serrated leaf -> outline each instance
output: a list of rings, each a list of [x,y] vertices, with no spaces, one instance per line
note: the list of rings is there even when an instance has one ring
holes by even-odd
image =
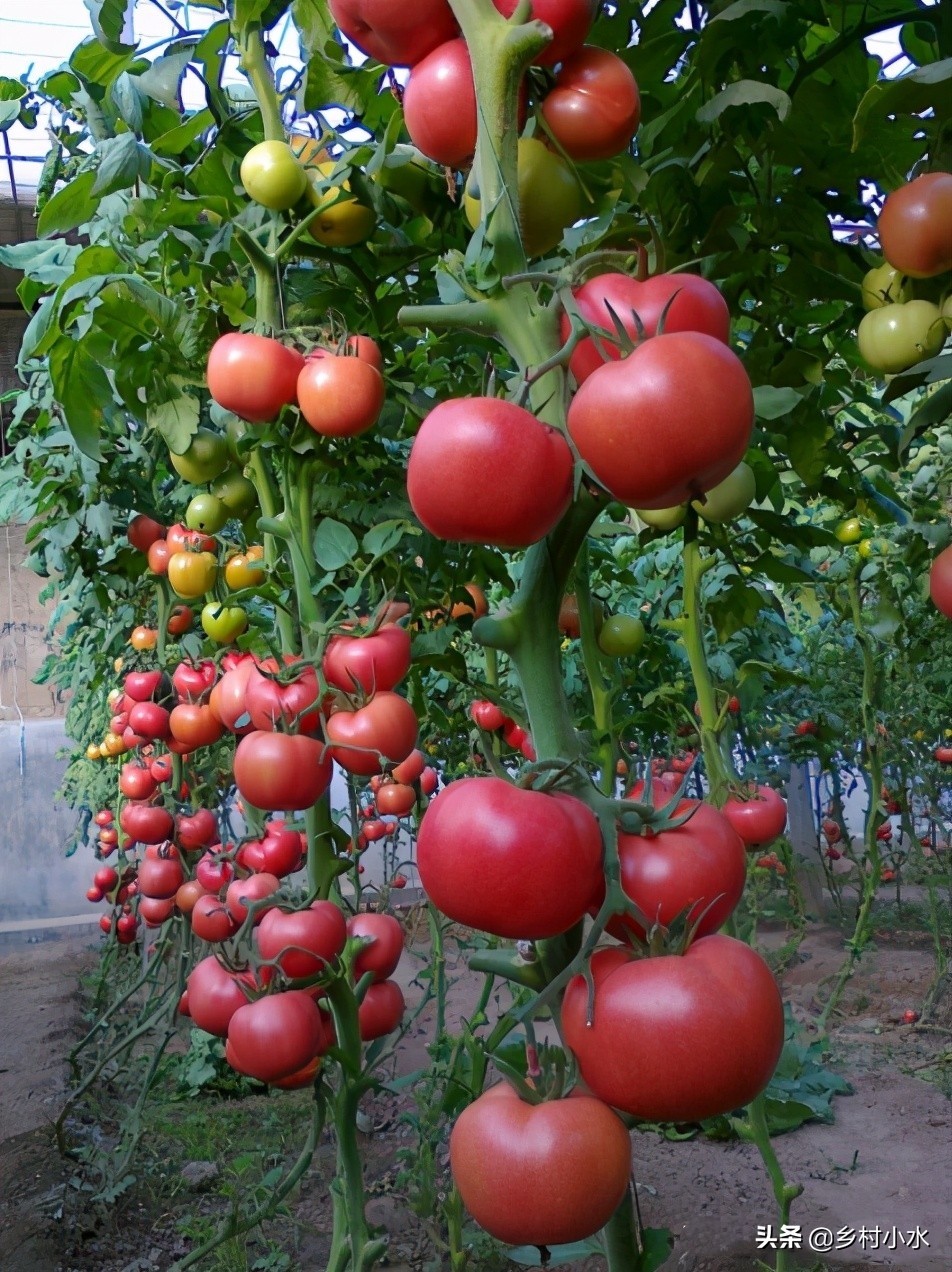
[[[187,449],[199,426],[201,407],[198,399],[186,394],[181,394],[170,401],[150,406],[147,413],[147,421],[150,426],[158,429],[172,453],[182,455]]]
[[[333,572],[340,569],[352,561],[358,550],[358,541],[352,531],[346,526],[332,518],[324,518],[317,527],[314,537],[314,552],[317,562],[323,569]]]
[[[770,84],[759,81],[746,79],[733,82],[718,93],[697,110],[696,119],[702,123],[712,123],[726,111],[734,108],[762,104],[767,104],[775,110],[781,123],[787,118],[792,107],[791,99],[786,92]]]

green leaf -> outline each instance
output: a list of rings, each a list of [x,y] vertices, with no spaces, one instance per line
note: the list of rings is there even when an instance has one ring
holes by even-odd
[[[755,388],[753,392],[756,418],[767,420],[773,420],[788,415],[800,404],[804,395],[802,391],[787,387],[777,387],[770,385],[763,385]]]
[[[18,81],[7,77],[0,77],[0,132],[5,132],[20,116],[23,99],[27,91],[25,86]]]
[[[99,200],[92,192],[98,175],[92,171],[85,171],[51,197],[40,214],[37,225],[37,234],[40,238],[54,234],[67,232],[89,221],[96,211]]]
[[[100,163],[91,191],[93,195],[101,197],[119,190],[131,188],[140,174],[140,147],[135,135],[130,132],[104,140],[97,149]]]
[[[89,12],[94,32],[102,44],[112,53],[122,53],[133,46],[123,44],[122,39],[129,5],[127,0],[83,0],[84,6]]]
[[[373,526],[363,537],[361,546],[364,553],[376,557],[382,557],[397,546],[407,534],[421,534],[419,528],[402,519],[391,519]]]
[[[696,113],[697,120],[702,123],[712,123],[726,111],[732,108],[766,104],[774,108],[781,122],[787,118],[792,106],[791,98],[782,90],[764,82],[753,80],[739,80],[730,84],[699,108]]]
[[[933,392],[926,396],[910,417],[899,438],[897,445],[898,459],[901,460],[912,441],[923,432],[943,424],[952,417],[952,380],[943,383]]]
[[[324,569],[332,572],[338,570],[350,563],[358,550],[358,541],[350,529],[341,523],[331,518],[324,518],[317,527],[314,537],[314,553],[318,563]]]
[[[932,383],[938,383],[952,379],[952,354],[940,354],[935,357],[917,364],[909,370],[893,377],[882,396],[884,405],[903,397],[908,393]]]
[[[604,1254],[603,1245],[593,1236],[585,1240],[570,1244],[547,1247],[550,1256],[544,1265],[541,1261],[540,1249],[536,1246],[522,1246],[507,1250],[508,1258],[514,1262],[526,1267],[556,1267],[590,1255]],[[630,1272],[637,1272],[634,1267]]]
[[[176,51],[155,60],[150,68],[136,78],[139,86],[146,95],[173,110],[181,110],[179,94],[182,78],[193,56],[197,41],[185,41],[176,45]]]
[[[186,394],[181,394],[170,401],[149,407],[147,419],[149,425],[158,429],[172,452],[177,455],[183,454],[187,449],[199,426],[201,411],[201,407],[197,398]]]
[[[143,99],[135,78],[124,70],[117,78],[110,91],[110,95],[123,122],[135,133],[141,132],[143,121]]]
[[[873,619],[869,626],[869,630],[873,635],[882,640],[889,640],[893,637],[903,624],[903,613],[887,598],[881,595],[876,601],[873,611]]]
[[[857,150],[870,129],[872,115],[881,118],[892,115],[914,115],[932,109],[938,117],[948,117],[950,96],[949,89],[952,79],[952,59],[948,58],[919,68],[906,75],[877,82],[863,96],[854,115],[852,149]]]
[[[85,345],[63,338],[54,345],[49,354],[49,365],[55,396],[63,411],[68,427],[79,450],[91,459],[100,462],[102,457],[99,441],[100,434],[114,407],[113,393],[104,369]]]

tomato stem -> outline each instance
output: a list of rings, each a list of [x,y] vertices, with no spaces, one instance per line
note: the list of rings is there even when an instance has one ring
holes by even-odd
[[[273,77],[267,58],[259,26],[249,24],[238,28],[234,33],[241,68],[249,81],[260,109],[264,131],[264,140],[286,141],[287,137]]]

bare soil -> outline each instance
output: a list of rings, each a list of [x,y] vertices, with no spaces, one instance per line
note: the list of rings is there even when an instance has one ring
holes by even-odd
[[[773,1141],[787,1179],[804,1185],[790,1218],[800,1226],[802,1246],[789,1260],[799,1269],[946,1271],[952,1267],[952,1005],[946,993],[926,1026],[903,1025],[902,1011],[920,1008],[935,968],[928,938],[889,927],[877,933],[876,947],[863,955],[830,1028],[830,1066],[849,1080],[854,1094],[836,1098],[834,1124],[811,1123]],[[162,1272],[191,1247],[187,1215],[209,1218],[224,1212],[217,1185],[183,1184],[182,1166],[162,1143],[159,1162],[145,1145],[142,1177],[111,1212],[83,1206],[76,1165],[59,1159],[50,1131],[66,1089],[67,1073],[62,1058],[81,1029],[78,976],[97,959],[88,937],[72,935],[35,945],[0,949],[0,1272]],[[767,1177],[754,1147],[702,1138],[674,1143],[653,1133],[633,1136],[633,1165],[643,1223],[672,1231],[675,1247],[665,1267],[684,1272],[745,1272],[773,1254],[756,1250],[757,1227],[777,1223]],[[442,1266],[424,1221],[409,1212],[399,1184],[399,1153],[414,1142],[403,1115],[413,1103],[409,1094],[380,1093],[367,1101],[364,1149],[370,1196],[369,1219],[390,1234],[390,1272],[437,1272]],[[269,1228],[273,1250],[282,1247],[291,1262],[268,1263],[259,1245],[238,1243],[228,1256],[207,1261],[209,1269],[277,1267],[320,1272],[326,1253],[333,1150],[325,1136],[290,1215]],[[784,995],[805,1025],[815,1016],[820,989],[842,964],[843,936],[831,926],[814,926],[784,978]],[[227,1116],[253,1133],[256,1118],[277,1105],[275,1097],[256,1096],[220,1107],[203,1100],[201,1117]],[[397,1071],[411,1074],[425,1062],[431,1022],[426,1011],[401,1046]],[[469,1009],[478,985],[460,960],[450,1000],[451,1020]],[[821,1255],[806,1249],[808,1234],[821,1228],[840,1235],[841,1248]],[[604,1263],[594,1257],[568,1266],[571,1272],[598,1272]],[[928,1234],[916,1250],[897,1239],[918,1229]],[[474,1272],[490,1272],[488,1254],[474,1260]],[[278,1098],[300,1101],[302,1120],[307,1106],[306,1092]],[[861,1240],[861,1232],[879,1228],[882,1235]]]

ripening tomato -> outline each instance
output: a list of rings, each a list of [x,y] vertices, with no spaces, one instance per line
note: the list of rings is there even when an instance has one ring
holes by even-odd
[[[456,780],[431,801],[421,821],[417,845],[417,863],[421,881],[431,901],[453,920],[502,937],[542,939],[563,933],[583,916],[601,881],[602,841],[597,819],[589,807],[572,796],[523,789],[495,776]]]
[[[329,247],[351,247],[366,240],[374,230],[376,218],[373,208],[350,196],[351,185],[346,179],[342,183],[327,185],[338,164],[331,160],[308,167],[308,198],[318,214],[308,224],[308,232],[317,242]]]
[[[520,137],[517,146],[517,172],[520,232],[526,255],[530,258],[545,255],[561,241],[565,229],[577,221],[585,212],[586,196],[572,165],[536,137]],[[463,207],[466,218],[473,230],[478,226],[483,215],[489,216],[492,209],[483,207],[475,167],[470,173],[464,188]]]
[[[147,551],[147,559],[149,570],[155,575],[166,575],[171,552],[165,539],[159,539],[150,545]]]
[[[766,1086],[780,1057],[784,1036],[783,1005],[771,971],[761,957],[745,943],[717,933],[695,941],[684,954],[637,958],[620,949],[596,951],[590,962],[595,994],[589,1024],[589,982],[578,974],[566,988],[562,1009],[564,1039],[576,1056],[584,1083],[598,1099],[641,1120],[690,1122],[728,1113],[749,1103]]]
[[[415,747],[418,731],[418,721],[412,706],[406,699],[391,691],[378,692],[362,707],[354,711],[336,711],[328,718],[325,729],[329,752],[337,763],[348,772],[368,776],[381,772],[385,763],[398,763],[406,759]]]
[[[669,334],[686,331],[702,332],[727,345],[729,338],[730,316],[727,305],[717,287],[699,275],[683,272],[657,274],[643,281],[621,273],[598,274],[573,292],[576,309],[586,323],[612,333],[599,338],[598,345],[593,338],[583,339],[572,353],[569,366],[579,386],[607,360],[614,361],[623,356],[615,334],[617,320],[634,344],[641,339],[639,322],[645,338],[656,336],[663,315],[663,330]],[[571,323],[565,312],[559,321],[563,340],[568,339]]]
[[[474,154],[477,135],[477,105],[471,60],[466,42],[460,37],[441,44],[414,66],[404,89],[403,101],[404,119],[411,141],[423,155],[444,166],[458,168],[469,162]]]
[[[272,210],[283,211],[291,208],[304,196],[308,178],[287,142],[276,140],[265,140],[253,146],[245,155],[240,165],[240,180],[250,198],[257,203]]]
[[[169,730],[172,738],[192,749],[211,745],[220,739],[225,727],[206,704],[185,702],[175,706],[169,716]]]
[[[259,587],[265,580],[267,571],[263,568],[264,548],[259,545],[251,545],[245,551],[229,557],[224,567],[225,582],[232,591]]]
[[[184,599],[193,599],[201,596],[211,590],[217,576],[217,560],[211,552],[180,551],[172,554],[169,559],[167,573],[170,585],[177,595]]]
[[[613,52],[592,46],[582,48],[563,63],[556,76],[554,85],[542,102],[541,115],[560,146],[573,160],[584,161],[611,158],[628,148],[638,128],[641,114],[640,94],[634,76],[624,61]]]
[[[175,605],[171,611],[167,621],[166,628],[167,632],[172,635],[181,635],[191,630],[193,623],[193,611],[186,605]]]
[[[360,1036],[363,1041],[370,1041],[387,1035],[395,1030],[402,1020],[405,1009],[404,993],[394,981],[386,980],[379,983],[374,983],[369,986],[358,1008],[358,1020]]]
[[[297,380],[304,363],[302,353],[271,338],[247,332],[225,334],[215,342],[209,355],[206,371],[209,393],[219,405],[251,423],[266,423],[275,419],[283,406],[295,403]]]
[[[553,40],[533,59],[539,65],[553,66],[572,56],[582,45],[592,26],[598,7],[598,0],[532,0],[532,17],[546,24],[553,31]],[[518,0],[493,0],[494,7],[507,18],[513,16]]]
[[[572,495],[573,458],[563,434],[537,420],[531,413],[511,402],[486,397],[452,399],[437,406],[426,416],[412,444],[407,472],[407,488],[411,505],[420,522],[438,538],[512,548],[528,546],[547,535],[566,510]]]
[[[320,742],[304,735],[293,735],[256,730],[243,737],[236,748],[234,759],[234,773],[239,795],[254,807],[268,811],[301,810],[311,807],[329,787],[332,769],[330,750]]]
[[[921,175],[889,194],[885,201],[877,223],[881,249],[888,264],[911,278],[930,278],[952,269],[952,235],[949,228],[952,223],[952,172],[929,172]]]
[[[724,343],[704,333],[687,331],[657,336],[644,342],[622,361],[607,363],[593,372],[579,388],[568,410],[568,428],[581,456],[613,497],[633,506],[665,508],[699,496],[727,477],[742,459],[751,435],[754,417],[752,385],[740,360]]]
[[[938,610],[952,621],[952,544],[936,556],[930,568],[929,579],[929,588],[931,600]]]
[[[363,52],[386,65],[413,66],[440,44],[459,35],[457,24],[447,0],[416,0],[411,6],[390,0],[329,0],[330,13],[343,35]]]
[[[369,971],[373,976],[374,982],[385,982],[397,968],[404,946],[403,927],[393,915],[375,912],[364,912],[351,917],[346,924],[347,937],[351,939],[363,939],[367,942],[354,957],[352,968],[355,984]]]
[[[394,624],[386,624],[366,635],[340,635],[332,637],[325,650],[322,665],[323,675],[328,684],[351,694],[358,688],[368,695],[380,690],[392,690],[407,675],[411,660],[411,638],[406,630]]]
[[[770,843],[784,832],[787,819],[787,805],[785,800],[774,788],[764,785],[749,786],[742,794],[731,794],[720,810],[750,849]]]
[[[353,356],[338,356],[326,353],[323,357],[307,359],[299,375],[296,392],[302,414],[312,429],[324,437],[352,437],[365,432],[377,422],[383,405],[385,393],[383,378],[378,370],[368,362]]]
[[[146,553],[154,543],[164,538],[166,531],[165,527],[144,514],[138,514],[132,519],[127,528],[127,537],[130,544],[141,552]]]
[[[450,1163],[454,1181],[467,1209],[483,1228],[505,1244],[547,1246],[584,1240],[605,1225],[625,1195],[631,1170],[630,1134],[618,1116],[600,1100],[574,1092],[568,1098],[528,1104],[505,1081],[483,1093],[460,1114],[450,1134]]]

